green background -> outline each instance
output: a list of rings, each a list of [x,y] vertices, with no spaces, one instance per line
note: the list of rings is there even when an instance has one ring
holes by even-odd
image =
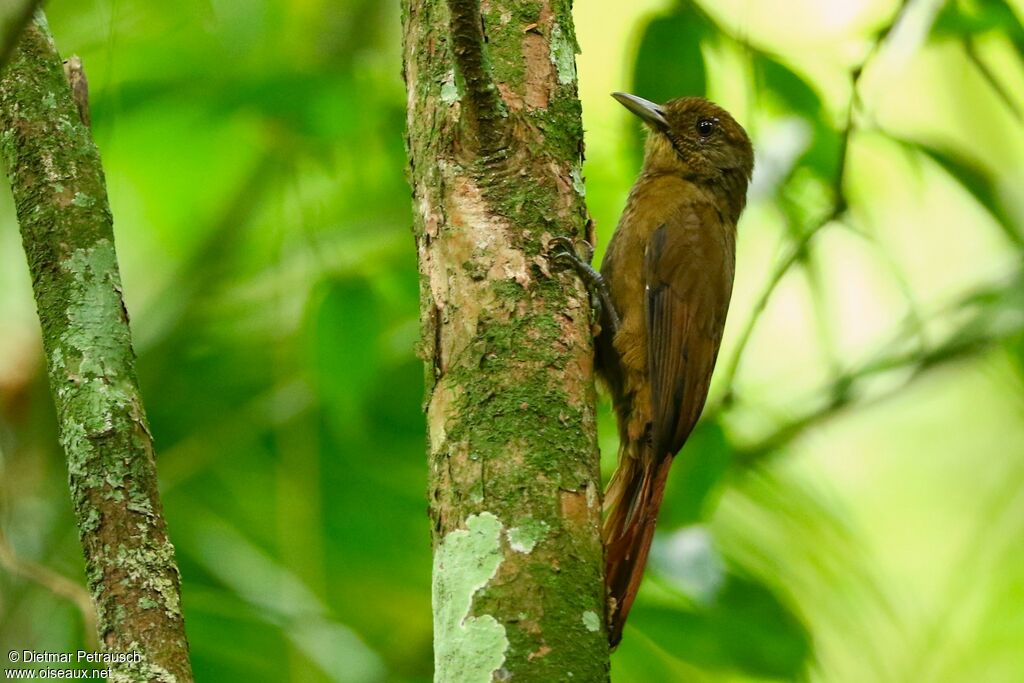
[[[1024,204],[1024,1],[968,0],[910,2],[892,30],[900,2],[589,0],[576,3],[580,86],[587,136],[586,189],[602,253],[639,164],[640,127],[607,93],[625,89],[654,100],[702,92],[727,107],[749,130],[757,151],[757,171],[740,229],[736,290],[706,417],[675,467],[647,579],[613,664],[614,681],[758,681],[1010,683],[1024,679]],[[94,131],[105,165],[142,387],[157,444],[164,504],[184,579],[184,609],[198,681],[429,681],[432,675],[429,557],[421,362],[416,357],[418,287],[403,139],[405,120],[398,3],[379,0],[181,0],[175,3],[52,0],[47,10],[61,52],[81,54],[90,82]],[[0,194],[0,647],[64,652],[91,647],[81,558],[42,360],[37,322],[10,194]],[[607,474],[613,465],[615,437],[606,406],[600,431]]]

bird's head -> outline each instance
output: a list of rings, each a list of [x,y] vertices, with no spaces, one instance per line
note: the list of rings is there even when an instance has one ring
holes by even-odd
[[[753,167],[753,152],[751,143],[745,131],[728,112],[717,105],[701,97],[681,97],[660,105],[630,94],[615,92],[612,96],[645,123],[650,130],[645,148],[644,173],[668,173],[711,182],[727,175],[740,175],[745,182],[750,179]]]

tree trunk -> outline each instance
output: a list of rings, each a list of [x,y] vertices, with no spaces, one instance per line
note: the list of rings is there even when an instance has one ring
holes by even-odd
[[[97,610],[99,638],[105,652],[131,654],[129,661],[113,664],[111,682],[192,682],[179,595],[179,578],[158,495],[153,446],[135,374],[127,313],[124,307],[105,183],[98,152],[75,101],[42,13],[26,29],[0,84],[0,137],[32,278],[62,443],[68,461],[70,487],[85,556],[88,586]],[[71,74],[83,95],[81,74]]]
[[[490,681],[607,681],[608,669],[600,516],[600,472],[596,441],[590,309],[585,289],[572,273],[552,269],[544,251],[551,236],[589,237],[581,174],[582,130],[575,72],[576,45],[569,0],[403,0],[404,72],[408,95],[408,146],[421,284],[422,351],[426,365],[430,505],[433,524],[435,681],[450,683],[484,683]]]

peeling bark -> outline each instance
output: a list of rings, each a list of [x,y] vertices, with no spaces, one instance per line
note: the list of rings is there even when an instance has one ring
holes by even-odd
[[[134,357],[113,240],[112,221],[99,154],[76,106],[61,61],[41,12],[27,27],[0,84],[0,142],[12,188],[42,329],[50,383],[58,413],[60,437],[69,465],[69,483],[85,557],[88,587],[97,611],[99,638],[104,652],[138,654],[138,659],[112,665],[111,682],[191,683],[192,679],[179,594],[179,577],[158,494],[153,445],[134,370]]]
[[[582,130],[575,72],[575,41],[569,0],[403,0],[404,70],[408,96],[408,146],[421,284],[422,355],[426,364],[430,497],[434,545],[435,681],[608,681],[608,649],[604,621],[603,553],[600,537],[600,480],[595,421],[590,306],[584,287],[571,273],[550,270],[544,247],[554,235],[590,238],[581,177]]]

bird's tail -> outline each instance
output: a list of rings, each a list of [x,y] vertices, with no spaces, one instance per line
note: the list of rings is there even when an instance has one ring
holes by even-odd
[[[607,512],[603,527],[603,536],[606,554],[606,582],[608,597],[609,642],[613,648],[619,644],[626,619],[637,593],[643,574],[655,529],[657,514],[662,502],[668,472],[673,458],[669,456],[657,459],[648,453],[621,453],[618,468],[612,478],[605,493],[605,508]],[[645,445],[640,449],[650,449]]]

